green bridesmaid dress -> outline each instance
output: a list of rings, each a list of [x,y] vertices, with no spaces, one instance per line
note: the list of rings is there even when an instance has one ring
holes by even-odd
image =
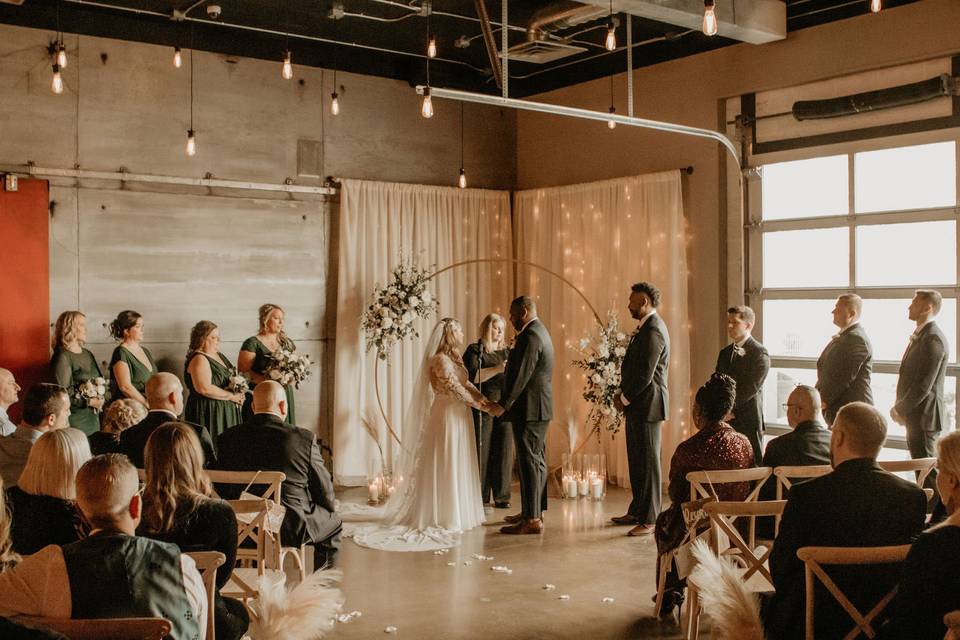
[[[268,362],[268,358],[272,352],[261,342],[257,336],[253,336],[244,341],[240,350],[255,353],[255,358],[251,368],[253,372],[263,376]],[[286,385],[285,389],[287,401],[287,414],[285,422],[292,425],[296,425],[295,416],[294,389],[293,385]],[[253,417],[252,394],[247,396],[242,413],[244,422],[248,421]],[[296,350],[293,342],[288,340],[286,345],[289,350]],[[256,385],[251,383],[251,390]]]
[[[101,370],[92,353],[85,348],[79,353],[75,353],[66,349],[58,348],[54,350],[50,365],[52,379],[58,384],[66,388],[70,396],[71,412],[69,419],[70,426],[78,429],[89,435],[100,430],[100,419],[97,411],[88,405],[86,398],[77,398],[77,389],[78,385],[88,380],[103,377]]]
[[[219,435],[229,428],[241,422],[241,408],[232,401],[212,399],[202,395],[195,389],[190,372],[185,369],[184,378],[185,385],[190,394],[186,403],[184,417],[186,421],[206,427],[215,441]],[[197,352],[190,358],[205,357],[209,363],[211,371],[211,383],[216,387],[227,390],[231,373],[233,366],[222,353],[218,353],[218,358],[213,358],[203,353]]]
[[[155,361],[149,350],[145,347],[142,348],[150,363],[150,369],[146,368],[140,360],[126,348],[118,345],[113,352],[109,369],[111,373],[110,386],[111,399],[116,400],[127,396],[119,389],[113,371],[114,365],[119,362],[124,362],[128,367],[130,374],[131,384],[141,395],[145,395],[145,386],[150,377],[157,372]]]

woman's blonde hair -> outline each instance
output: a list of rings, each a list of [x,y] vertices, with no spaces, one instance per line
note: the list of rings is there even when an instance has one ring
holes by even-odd
[[[53,349],[64,348],[70,343],[77,340],[77,326],[81,318],[85,318],[85,315],[79,311],[74,310],[72,311],[65,311],[60,314],[56,321],[53,335],[51,339],[51,345]]]
[[[456,319],[447,317],[440,320],[443,327],[441,338],[437,349],[436,354],[446,354],[456,362],[462,363],[462,356],[460,352],[461,345],[454,335],[455,328],[460,327],[460,323]]]
[[[953,475],[960,481],[960,431],[954,431],[941,438],[938,442],[938,447],[937,466],[941,472],[947,472]]]
[[[127,398],[123,398],[112,402],[106,410],[101,430],[106,433],[117,434],[139,422],[145,418],[147,414],[147,410],[137,401]]]
[[[262,333],[266,331],[266,324],[269,317],[274,311],[278,310],[285,315],[285,310],[279,305],[271,303],[265,303],[259,307],[258,311],[259,317],[259,331]],[[281,330],[278,336],[279,345],[286,348],[291,348],[292,342],[288,337],[285,332]]]
[[[3,484],[2,477],[0,477],[0,572],[2,572],[6,566],[19,562],[20,558],[19,554],[13,551],[10,532],[12,520],[11,514],[6,504],[6,494]]]
[[[489,351],[499,350],[505,348],[505,338],[506,322],[503,317],[496,313],[492,313],[483,318],[480,324],[479,330],[480,338],[483,343],[485,348]],[[501,336],[499,341],[495,345],[492,338],[493,328],[496,324],[501,327]]]
[[[87,438],[82,431],[72,428],[54,429],[43,434],[31,448],[24,468],[18,482],[19,487],[28,494],[50,496],[66,500],[76,500],[76,477],[80,467],[92,457]]]
[[[213,493],[209,478],[203,468],[203,453],[199,439],[191,427],[181,422],[167,422],[153,432],[147,442],[144,455],[146,484],[143,496],[143,523],[146,531],[157,534],[169,532],[176,526],[177,514],[190,514],[202,500]]]

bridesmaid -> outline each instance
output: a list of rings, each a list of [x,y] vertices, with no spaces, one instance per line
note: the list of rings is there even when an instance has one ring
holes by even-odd
[[[78,398],[76,394],[78,385],[86,381],[104,376],[93,354],[83,346],[87,337],[85,315],[79,311],[64,311],[57,319],[52,340],[53,353],[50,364],[51,374],[56,383],[68,390],[71,405],[70,426],[78,429],[89,435],[98,431],[100,427],[99,414],[105,403],[104,399],[88,399]]]
[[[192,329],[189,349],[186,357],[184,381],[189,393],[185,409],[184,420],[207,427],[214,440],[225,430],[241,422],[241,407],[244,402],[245,394],[227,390],[234,365],[219,351],[220,337],[218,326],[212,322],[204,320],[197,323]]]
[[[111,335],[121,343],[114,349],[110,364],[111,378],[110,388],[112,399],[118,399],[124,397],[132,399],[149,408],[144,392],[147,380],[157,371],[154,359],[149,350],[141,345],[143,337],[143,318],[138,312],[130,310],[121,311],[110,326]]]
[[[274,304],[266,303],[259,308],[259,331],[257,335],[249,338],[242,344],[238,357],[238,368],[240,372],[248,374],[253,383],[252,387],[265,380],[263,373],[266,367],[269,355],[282,347],[290,351],[296,350],[294,343],[283,331],[285,313],[282,308]],[[291,384],[285,387],[287,402],[287,416],[285,422],[296,426],[294,406],[294,390]],[[243,407],[243,420],[246,421],[252,418],[251,394],[247,399]]]

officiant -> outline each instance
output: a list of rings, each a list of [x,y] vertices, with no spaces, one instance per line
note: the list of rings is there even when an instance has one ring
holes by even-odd
[[[515,449],[510,425],[487,413],[473,409],[473,413],[483,505],[488,505],[492,498],[495,507],[501,509],[510,508],[512,472],[515,454]],[[468,346],[463,355],[464,364],[468,372],[470,381],[492,402],[499,402],[501,398],[506,360],[509,351],[505,344],[506,319],[497,314],[489,314],[482,321],[479,328],[480,338]]]

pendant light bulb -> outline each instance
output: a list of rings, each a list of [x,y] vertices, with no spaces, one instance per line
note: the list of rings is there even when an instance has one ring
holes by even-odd
[[[607,121],[608,128],[612,130],[616,128],[617,123],[612,119]],[[613,116],[616,112],[615,107],[611,105],[609,109],[609,113]]]
[[[715,36],[718,32],[718,25],[715,10],[715,0],[705,0],[704,4],[705,8],[702,29],[703,33],[708,36]]]
[[[429,119],[434,115],[434,111],[432,103],[430,86],[424,87],[423,100],[421,110],[422,117]]]
[[[194,131],[195,130],[189,129],[187,133],[188,133],[186,146],[186,152],[188,156],[195,156],[196,152],[196,143]]]
[[[882,0],[871,0],[870,7],[871,12],[875,13],[879,13],[882,8]]]
[[[63,43],[60,43],[57,53],[57,63],[61,69],[66,68],[67,66],[67,58],[65,46]]]
[[[288,80],[293,79],[293,71],[291,53],[289,50],[287,50],[283,61],[282,72],[282,78]]]
[[[607,24],[607,31],[604,46],[607,51],[614,51],[617,47],[615,28],[614,24],[611,19]]]
[[[337,92],[333,92],[331,96],[331,115],[336,116],[340,113],[340,108],[338,94]]]
[[[52,66],[53,73],[51,86],[53,93],[58,94],[62,94],[64,89],[63,81],[60,70],[60,67],[57,63]]]
[[[458,184],[458,188],[465,189],[467,185],[467,182],[464,169],[461,166],[459,173]]]
[[[437,54],[437,48],[436,39],[434,35],[430,35],[428,43],[427,52],[428,58],[436,58]]]
[[[182,68],[182,55],[180,47],[175,47],[174,56],[173,60],[175,68]]]

